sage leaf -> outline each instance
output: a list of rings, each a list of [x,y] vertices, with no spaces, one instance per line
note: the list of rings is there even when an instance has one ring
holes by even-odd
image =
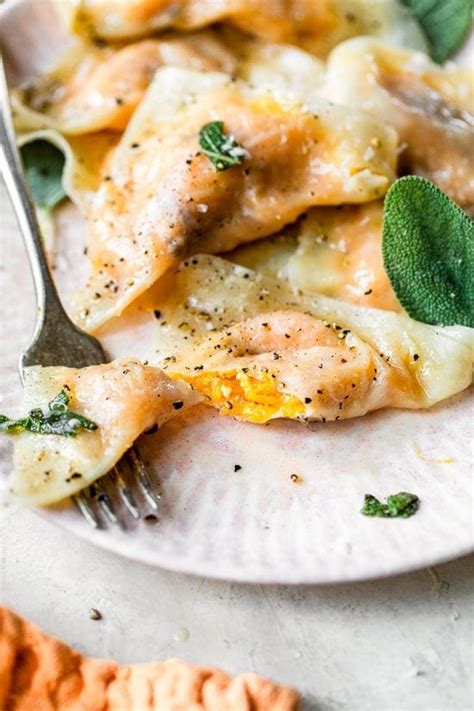
[[[39,207],[50,211],[65,198],[65,193],[62,184],[62,178],[65,161],[63,153],[55,146],[48,141],[40,139],[24,144],[21,148],[21,155],[27,180],[35,203]]]
[[[407,176],[396,181],[385,196],[382,250],[385,270],[399,302],[413,319],[429,324],[474,326],[474,221],[438,188],[428,180],[414,176]]]
[[[68,409],[69,397],[64,389],[48,403],[47,408],[36,408],[31,410],[27,416],[14,420],[0,414],[0,433],[11,434],[17,434],[26,431],[38,434],[51,434],[75,437],[81,429],[92,431],[98,429],[98,425],[89,419]]]
[[[470,28],[472,19],[472,0],[402,0],[403,4],[408,7],[413,15],[419,22],[426,35],[431,47],[431,55],[435,61],[441,64],[451,57],[461,46],[466,38]]]
[[[224,132],[224,123],[221,121],[214,121],[206,124],[201,128],[199,135],[199,143],[201,150],[213,164],[217,171],[223,171],[241,163],[249,154],[246,150],[237,143],[232,135],[229,135]]]

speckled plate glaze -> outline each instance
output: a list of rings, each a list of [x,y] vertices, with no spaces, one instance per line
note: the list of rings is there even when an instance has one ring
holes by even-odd
[[[139,445],[151,472],[161,483],[163,494],[158,525],[132,524],[125,530],[92,531],[70,503],[40,511],[48,520],[99,546],[142,562],[178,571],[239,581],[270,583],[331,583],[390,575],[438,563],[473,551],[471,452],[467,437],[472,424],[472,397],[466,392],[428,411],[386,411],[351,421],[308,427],[281,421],[263,427],[240,423],[207,410],[198,418],[194,412],[173,421],[158,434],[141,438]],[[1,306],[1,376],[3,387],[2,410],[7,410],[17,403],[20,389],[16,368],[17,358],[31,334],[34,305],[30,275],[17,226],[3,189],[2,194],[2,235]],[[14,83],[35,70],[47,66],[65,43],[45,1],[21,0],[2,10],[2,43]],[[75,209],[69,204],[59,212],[53,262],[63,294],[79,283],[84,227]],[[418,493],[423,503],[417,515],[407,520],[366,519],[359,512],[364,494],[369,492],[380,497],[402,490]],[[146,341],[147,323],[130,325],[120,321],[102,335],[111,355],[140,355]],[[0,454],[3,482],[11,466],[10,444],[4,437]]]

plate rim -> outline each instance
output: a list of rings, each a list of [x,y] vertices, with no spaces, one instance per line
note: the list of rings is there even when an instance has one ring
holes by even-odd
[[[154,561],[151,556],[146,555],[148,548],[137,549],[134,556],[131,552],[131,548],[126,549],[112,537],[107,537],[107,528],[99,531],[91,529],[86,522],[77,527],[46,509],[34,508],[31,511],[42,519],[90,544],[124,559],[173,573],[204,578],[231,583],[264,585],[321,586],[339,585],[380,580],[407,574],[433,567],[474,554],[474,541],[454,553],[434,554],[426,557],[423,563],[413,563],[391,566],[390,571],[376,572],[368,572],[346,576],[344,579],[321,575],[315,577],[311,575],[289,579],[276,574],[265,576],[246,575],[242,568],[239,573],[220,574],[206,568],[202,563],[197,565],[191,570],[188,566],[179,564],[179,559],[172,563],[168,555],[159,560],[159,554]],[[98,540],[103,533],[103,538]]]
[[[470,555],[474,552],[474,540],[462,546],[457,544],[456,551],[439,553],[427,553],[422,561],[405,563],[401,558],[398,565],[392,561],[389,570],[376,571],[373,565],[366,566],[366,570],[352,572],[348,569],[343,579],[339,571],[339,576],[325,575],[321,568],[312,569],[304,576],[301,570],[295,569],[296,574],[290,579],[281,573],[276,572],[265,575],[252,574],[252,569],[248,572],[242,567],[227,563],[222,573],[212,569],[212,564],[198,558],[194,566],[190,569],[191,563],[182,562],[178,556],[162,555],[158,546],[153,553],[147,546],[134,548],[130,546],[126,547],[119,539],[107,535],[107,529],[96,531],[88,527],[85,521],[58,516],[54,510],[34,508],[31,511],[43,519],[86,542],[123,558],[176,573],[238,583],[270,585],[274,584],[295,585],[316,585],[320,586],[337,585],[381,579],[410,573]],[[22,5],[26,5],[29,0],[11,0],[0,6],[0,21]]]

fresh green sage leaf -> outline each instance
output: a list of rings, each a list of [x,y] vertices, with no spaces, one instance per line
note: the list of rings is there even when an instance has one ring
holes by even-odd
[[[416,513],[419,507],[420,503],[418,496],[405,492],[399,492],[388,497],[386,505],[372,495],[368,494],[365,495],[364,502],[361,512],[363,515],[372,517],[399,518],[406,518],[410,517]]]
[[[26,417],[14,420],[0,414],[0,433],[15,434],[26,431],[41,434],[51,434],[75,437],[81,429],[92,431],[98,429],[98,425],[85,417],[68,409],[69,397],[65,390],[62,391],[50,401],[45,409],[37,408],[30,411]]]
[[[443,63],[452,56],[465,40],[471,26],[472,18],[472,0],[402,0],[403,4],[408,7],[423,29],[431,46],[431,55],[436,62]]]
[[[213,121],[203,126],[200,131],[199,136],[199,143],[201,150],[209,159],[218,171],[223,171],[241,163],[244,159],[249,156],[248,152],[236,142],[234,137],[224,133],[224,123],[221,121]]]
[[[408,176],[398,180],[387,193],[384,206],[383,239],[382,251],[385,269],[398,300],[412,318],[425,323],[443,325],[461,325],[474,327],[474,221],[431,182],[421,177]]]
[[[65,194],[62,184],[62,178],[65,161],[63,153],[49,141],[38,139],[26,144],[21,147],[21,154],[26,175],[34,201],[38,207],[50,210],[65,198]]]

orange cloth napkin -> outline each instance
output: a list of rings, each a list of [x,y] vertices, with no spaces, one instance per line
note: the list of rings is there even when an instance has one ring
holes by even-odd
[[[276,685],[253,674],[244,674],[233,679],[223,672],[212,668],[191,666],[179,660],[133,665],[120,665],[114,662],[83,657],[67,645],[41,632],[39,628],[23,619],[5,607],[0,607],[0,710],[5,711],[297,711],[299,704],[297,692],[290,688]]]

